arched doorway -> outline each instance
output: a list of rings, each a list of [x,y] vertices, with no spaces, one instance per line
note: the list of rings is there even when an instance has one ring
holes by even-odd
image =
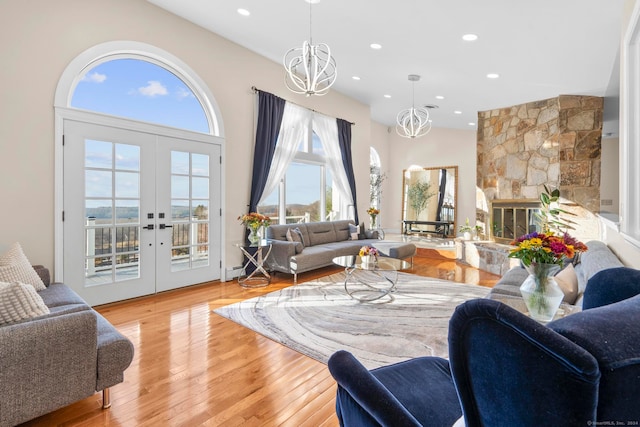
[[[67,67],[60,81],[56,94],[56,134],[61,137],[61,151],[56,144],[56,180],[56,206],[61,206],[60,224],[56,220],[56,279],[65,281],[91,305],[102,304],[211,280],[223,279],[222,244],[224,237],[221,225],[223,178],[223,141],[217,109],[203,82],[184,64],[176,58],[151,46],[127,42],[115,42],[97,46],[82,54]]]

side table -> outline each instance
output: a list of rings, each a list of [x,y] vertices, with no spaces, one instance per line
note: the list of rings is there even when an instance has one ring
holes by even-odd
[[[262,244],[262,242],[256,246],[252,246],[236,245],[241,251],[247,260],[243,267],[240,275],[238,278],[238,283],[242,286],[248,288],[264,287],[270,283],[271,277],[267,270],[264,268],[264,264],[270,254],[272,248],[272,244]],[[247,275],[247,270],[252,271]]]

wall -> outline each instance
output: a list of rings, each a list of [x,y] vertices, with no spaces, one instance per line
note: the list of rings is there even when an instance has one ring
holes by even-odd
[[[600,228],[594,214],[600,211],[601,139],[602,130],[603,98],[587,96],[561,95],[554,98],[503,108],[478,113],[478,160],[477,183],[483,190],[487,204],[494,200],[538,199],[546,186],[552,189],[559,188],[561,196],[567,203],[561,207],[575,214],[569,219],[575,223],[572,232],[578,238],[588,240],[596,238],[600,235]],[[478,210],[477,217],[479,222],[488,224],[491,213],[485,210]]]
[[[600,213],[609,215],[611,217],[618,216],[620,199],[619,196],[619,178],[618,174],[619,150],[619,139],[617,138],[607,138],[602,140],[601,170],[603,171],[601,174],[600,195],[601,203]]]
[[[604,232],[602,238],[617,255],[622,259],[625,264],[636,268],[640,268],[640,249],[626,241],[618,231],[617,224],[608,221],[604,221]],[[625,86],[624,67],[620,66],[621,75],[620,96],[620,135],[624,134],[622,131],[628,125],[625,121],[625,112],[628,88]],[[624,37],[630,24],[630,20],[635,6],[640,0],[626,0],[624,6],[622,21],[621,47],[624,40]],[[616,170],[620,170],[619,165],[622,160],[620,152],[618,167]],[[621,204],[624,201],[620,200]]]
[[[384,224],[390,231],[399,233],[402,227],[401,207],[402,201],[402,171],[412,166],[428,167],[451,166],[458,166],[457,225],[463,224],[466,218],[475,218],[475,210],[476,188],[475,184],[476,168],[476,132],[472,130],[462,130],[434,128],[426,136],[415,139],[409,139],[398,136],[393,128],[388,134],[389,146],[389,161],[391,173],[388,178],[388,190],[384,205],[391,211],[385,215]]]
[[[254,86],[328,115],[355,122],[352,147],[354,159],[367,159],[354,164],[360,211],[366,210],[368,203],[368,159],[372,132],[369,107],[334,91],[321,98],[296,95],[284,88],[282,65],[266,59],[142,0],[84,0],[59,0],[54,2],[47,0],[2,0],[0,15],[0,43],[4,63],[0,70],[0,178],[3,207],[0,211],[0,251],[15,241],[20,241],[32,262],[52,266],[54,259],[54,122],[53,99],[56,87],[64,69],[78,54],[95,45],[113,40],[131,40],[146,43],[167,51],[189,65],[209,87],[220,108],[226,133],[226,189],[224,226],[227,234],[221,249],[227,253],[226,266],[239,265],[240,255],[232,244],[241,240],[243,231],[235,218],[245,211],[249,200],[251,159],[254,141],[254,96],[250,88]],[[387,152],[383,138],[379,141],[381,156]],[[241,169],[232,165],[245,165]]]
[[[537,199],[546,185],[552,188],[560,188],[562,196],[579,204],[593,212],[599,212],[600,164],[603,99],[598,97],[572,96],[562,95],[555,98],[478,113],[478,184],[486,194],[487,200],[502,199]]]

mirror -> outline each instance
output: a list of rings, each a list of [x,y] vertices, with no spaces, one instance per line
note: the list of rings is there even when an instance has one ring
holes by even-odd
[[[425,233],[442,237],[455,237],[456,229],[457,183],[457,166],[448,166],[446,167],[433,167],[418,169],[414,168],[403,170],[402,230],[403,234]]]

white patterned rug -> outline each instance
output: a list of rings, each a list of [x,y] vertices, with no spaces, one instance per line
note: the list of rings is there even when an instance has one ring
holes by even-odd
[[[326,363],[331,354],[340,349],[350,351],[369,369],[421,356],[433,356],[448,357],[447,335],[449,318],[457,305],[469,299],[486,297],[490,289],[484,287],[459,283],[398,272],[397,290],[389,296],[372,303],[362,303],[349,297],[344,290],[344,273],[338,273],[312,281],[300,284],[214,310],[218,314],[314,359]]]

